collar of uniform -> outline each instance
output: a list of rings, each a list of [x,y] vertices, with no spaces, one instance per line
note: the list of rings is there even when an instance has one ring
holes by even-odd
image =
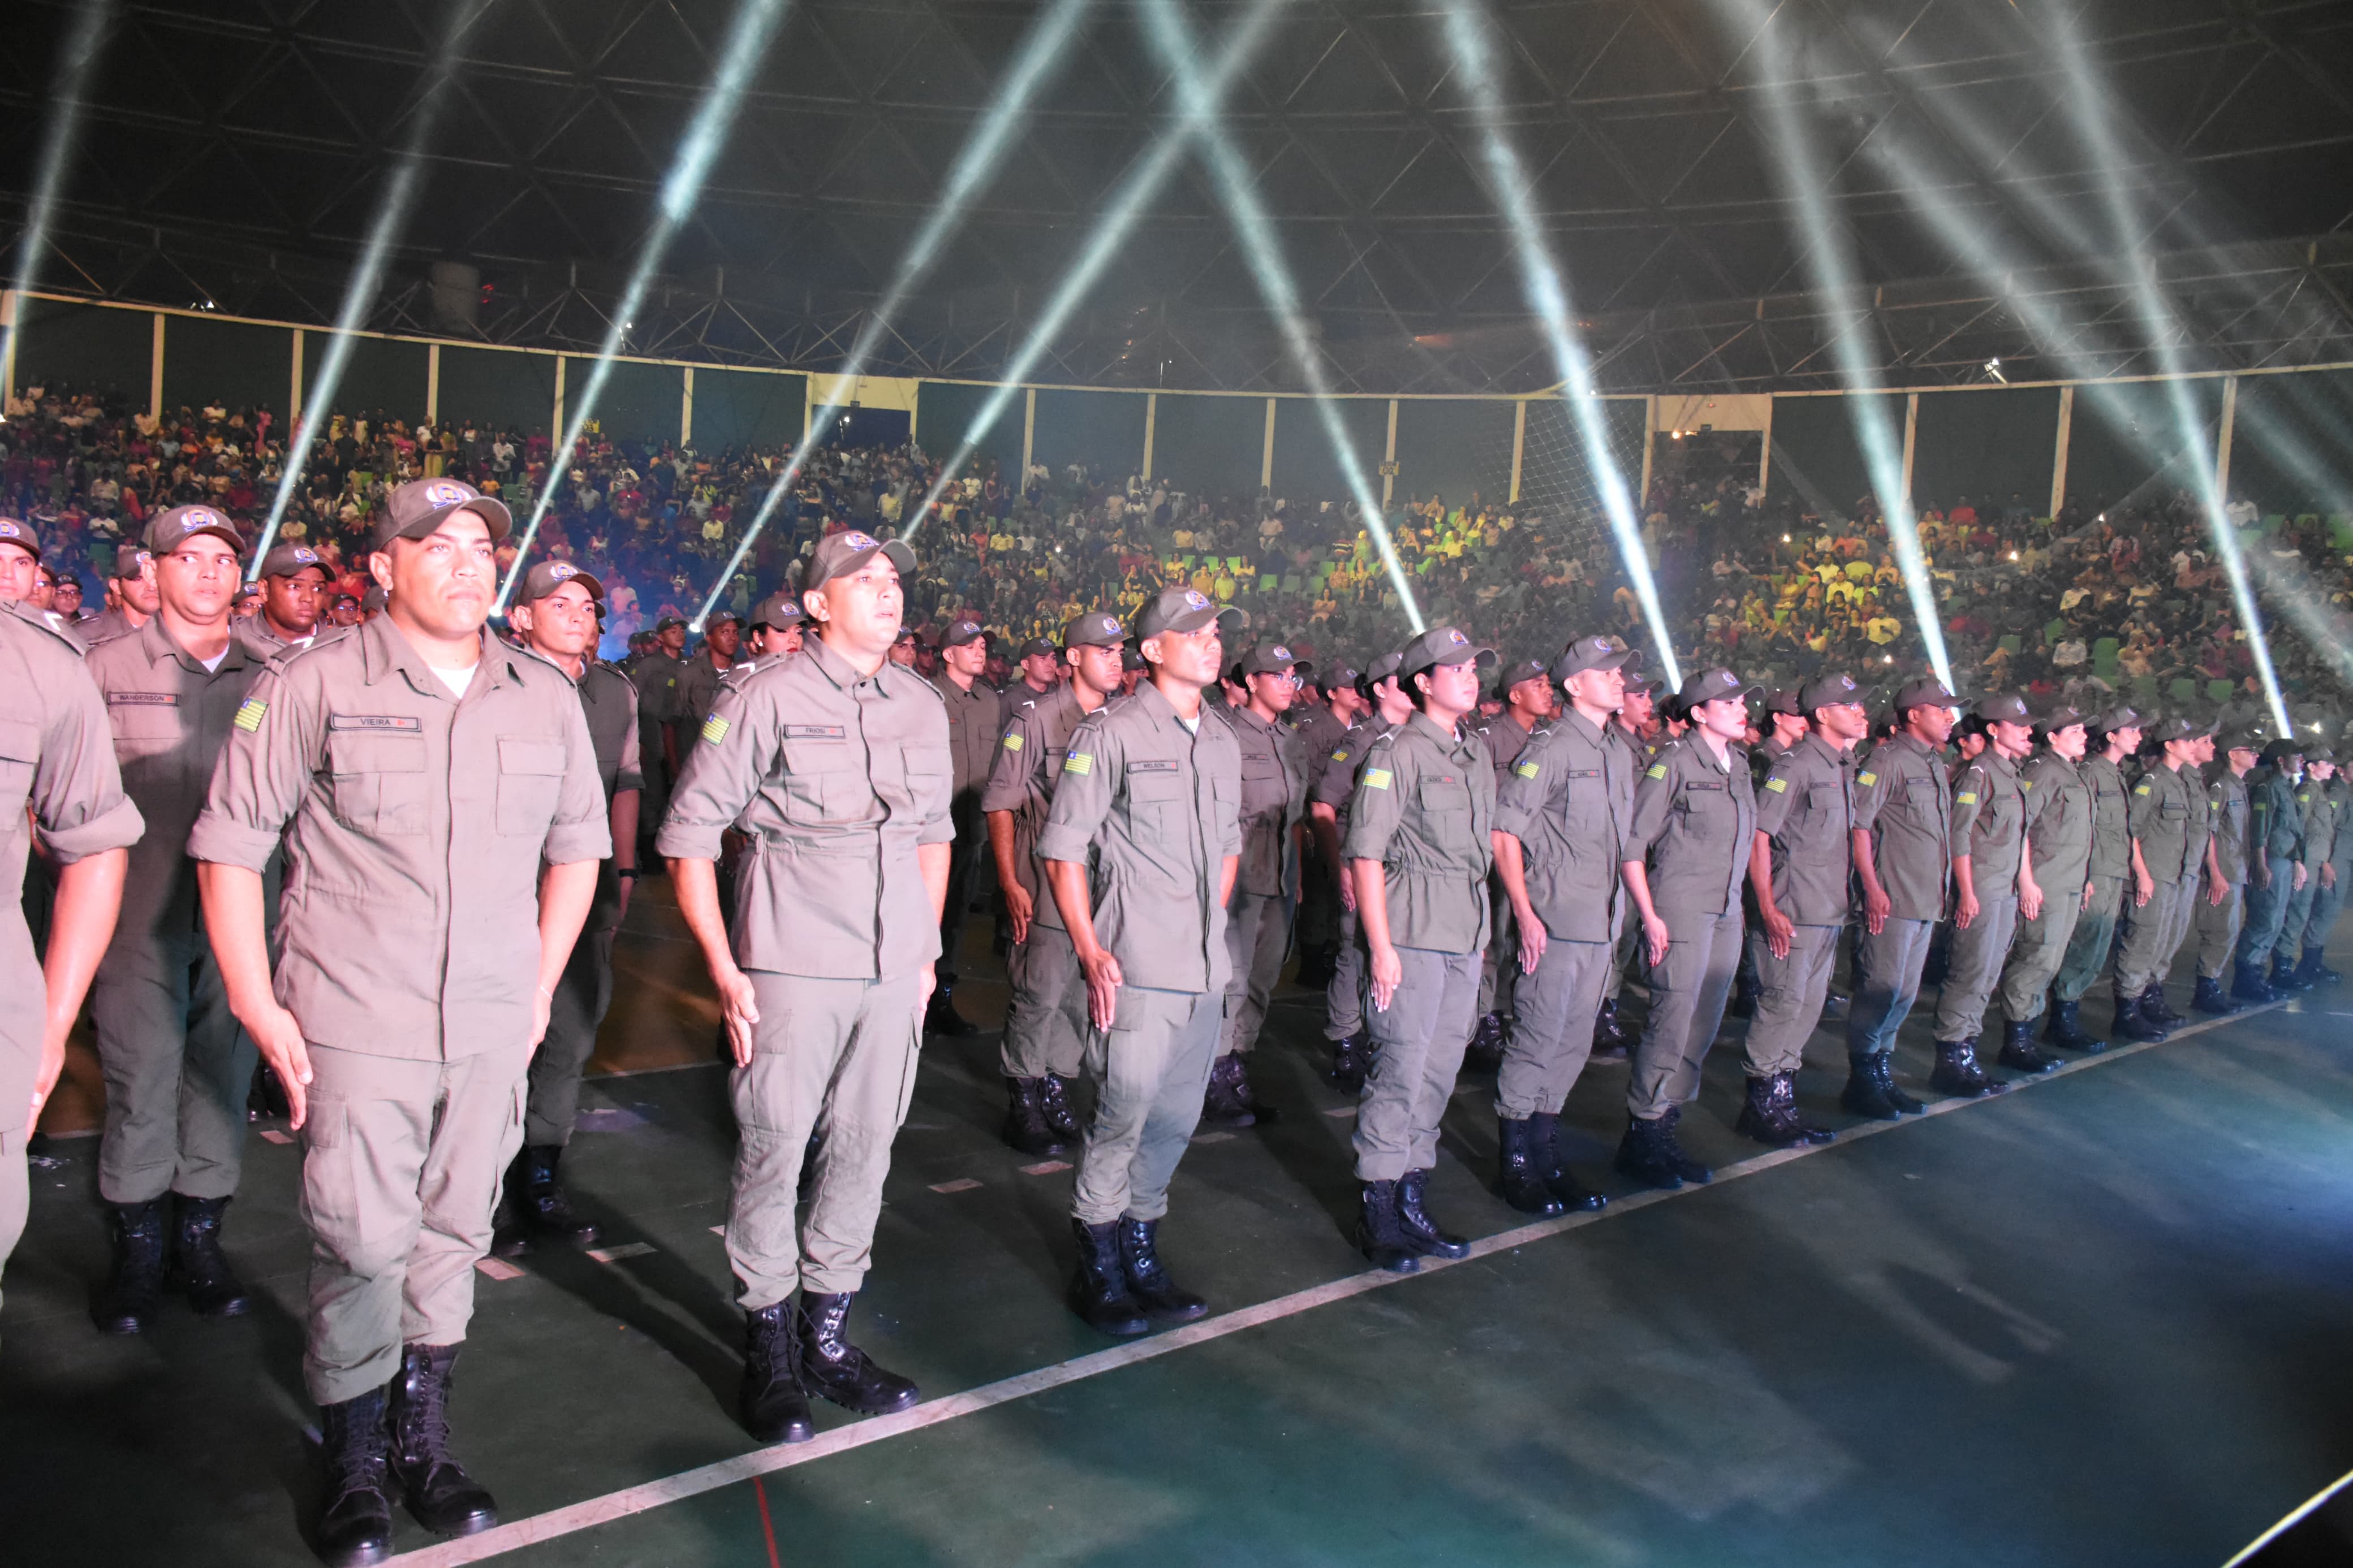
[[[448,698],[448,689],[388,615],[377,616],[360,627],[364,677],[372,686],[396,672],[405,675],[416,691]],[[519,679],[513,661],[519,658],[538,656],[522,654],[494,637],[486,624],[477,634],[481,645],[478,671],[488,674],[494,683],[512,683]]]
[[[1278,727],[1276,723],[1259,719],[1247,704],[1230,707],[1226,710],[1229,718],[1245,721],[1268,736],[1278,734]]]
[[[139,639],[139,647],[151,666],[170,658],[180,662],[193,672],[204,673],[203,664],[181,648],[165,629],[160,613],[153,616],[134,634]],[[219,669],[242,668],[252,658],[244,642],[235,635],[234,626]]]
[[[1799,745],[1788,748],[1792,752],[1801,748],[1810,748],[1818,754],[1820,760],[1835,768],[1841,765],[1844,754],[1833,748],[1819,735],[1810,731],[1801,741]]]
[[[584,658],[581,674],[576,678],[557,660],[533,648],[527,642],[520,645],[509,645],[516,651],[555,670],[576,687],[583,683],[589,670],[597,667],[596,660]]]
[[[982,700],[994,694],[983,680],[976,677],[968,688],[958,685],[948,669],[944,667],[928,679],[931,683],[948,702]]]
[[[1446,752],[1452,753],[1465,747],[1468,743],[1462,735],[1446,731],[1436,725],[1422,710],[1417,709],[1401,726],[1400,732],[1416,731]]]
[[[808,635],[804,641],[802,654],[836,686],[846,690],[870,680],[887,695],[894,694],[887,682],[892,679],[891,672],[898,668],[887,658],[872,677],[863,676],[818,635]]]
[[[1589,743],[1598,746],[1606,740],[1609,726],[1596,724],[1582,714],[1572,704],[1564,708],[1559,723],[1572,726],[1576,734]]]

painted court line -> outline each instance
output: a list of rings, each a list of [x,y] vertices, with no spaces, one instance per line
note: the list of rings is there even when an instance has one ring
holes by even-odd
[[[588,1249],[586,1256],[598,1262],[607,1265],[631,1258],[652,1254],[659,1249],[649,1242],[638,1241],[616,1245],[612,1247]]]
[[[952,1421],[1365,1294],[1516,1248],[1709,1188],[1689,1186],[1673,1192],[1654,1190],[1613,1199],[1606,1209],[1542,1220],[1476,1240],[1463,1261],[1424,1259],[1418,1274],[1405,1275],[1369,1270],[920,1405],[911,1410],[830,1429],[802,1444],[764,1448],[391,1558],[421,1568],[454,1568],[612,1522],[674,1502]],[[1776,1149],[1715,1170],[1714,1187],[1935,1117],[2009,1099],[2020,1091],[2288,1005],[2276,1003],[2180,1026],[2165,1040],[2127,1045],[2074,1060],[2054,1072],[2019,1081],[2010,1094],[1936,1101],[1922,1115],[1842,1131],[1833,1144]]]

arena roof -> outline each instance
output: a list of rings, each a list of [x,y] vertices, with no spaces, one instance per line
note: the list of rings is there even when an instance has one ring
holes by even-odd
[[[1879,352],[1893,378],[1958,380],[1994,354],[2032,370],[2042,352],[2003,293],[2048,290],[2086,324],[2122,321],[2112,266],[2055,237],[2049,213],[2084,207],[2107,179],[2122,183],[2142,224],[2134,249],[2157,258],[2193,320],[2191,360],[2211,367],[2352,358],[2353,9],[2335,0],[2088,0],[2081,22],[2114,93],[2125,166],[2104,172],[2059,110],[2071,88],[2043,31],[2049,0],[1780,0],[1842,215],[1881,310]],[[99,64],[40,287],[308,322],[328,321],[424,84],[447,12],[426,0],[151,0],[121,5]],[[1743,6],[1696,0],[1504,0],[1504,107],[1610,387],[1809,386],[1829,374],[1794,214],[1777,185]],[[762,68],[631,350],[735,363],[834,365],[927,210],[1039,6],[983,0],[798,0]],[[1294,0],[1228,104],[1341,386],[1358,390],[1524,391],[1554,379],[1473,150],[1471,103],[1439,42],[1434,2]],[[734,7],[724,0],[497,0],[468,36],[428,150],[428,181],[370,325],[593,347]],[[1008,160],[901,322],[878,372],[985,377],[998,366],[1124,174],[1171,123],[1175,93],[1143,35],[1138,0],[1100,0]],[[1270,389],[1295,385],[1207,170],[1191,159],[1155,199],[1039,380]],[[0,70],[0,204],[20,232],[73,3],[18,0]],[[1924,184],[2023,266],[1999,281],[1936,239],[1905,184]],[[434,313],[424,279],[436,260],[478,268],[483,292],[470,326]],[[1873,154],[1889,144],[1926,150],[1938,174],[1899,182]],[[1189,0],[1194,24],[1213,37],[1239,24],[1242,0]],[[2144,344],[2118,326],[2105,365],[2145,371]],[[1970,132],[1989,137],[1993,157],[1963,155]]]

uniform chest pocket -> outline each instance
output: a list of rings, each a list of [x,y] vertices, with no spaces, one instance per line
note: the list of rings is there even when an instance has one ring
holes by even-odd
[[[1278,758],[1270,752],[1245,752],[1241,758],[1240,773],[1243,808],[1251,814],[1280,813],[1288,801],[1290,793],[1288,778]]]
[[[111,698],[108,706],[109,723],[119,761],[125,763],[153,757],[174,750],[184,737],[178,704],[169,700],[124,701]],[[119,696],[145,697],[150,694],[131,693]]]
[[[559,742],[502,736],[499,740],[500,772],[496,795],[496,826],[499,834],[544,836],[554,816],[567,760],[565,746]]]
[[[2188,808],[2185,803],[2169,799],[2161,803],[2159,809],[2160,816],[2169,821],[2186,820],[2188,814]]]
[[[946,752],[922,746],[904,746],[899,749],[907,805],[916,814],[944,808],[950,790],[950,760]]]
[[[1127,813],[1132,830],[1140,838],[1159,842],[1179,841],[1185,817],[1191,805],[1185,777],[1172,765],[1166,769],[1128,769],[1124,781]]]
[[[1431,843],[1450,854],[1461,855],[1470,851],[1474,832],[1472,796],[1468,784],[1461,780],[1439,776],[1421,779],[1418,786],[1417,797]]]
[[[334,815],[353,830],[381,837],[415,836],[427,832],[427,742],[422,733],[389,731],[330,731],[329,763]]]
[[[40,752],[39,727],[28,721],[0,720],[0,819],[11,825],[5,831],[13,832],[27,805],[30,787]]]
[[[800,826],[818,826],[848,820],[855,815],[852,796],[866,794],[865,780],[858,764],[859,756],[837,726],[807,726],[830,733],[795,737],[789,726],[783,745],[787,821]]]

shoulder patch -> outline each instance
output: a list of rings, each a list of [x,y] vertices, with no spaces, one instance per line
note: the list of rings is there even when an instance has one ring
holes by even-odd
[[[2022,778],[2019,781],[2021,790],[2031,790],[2034,785],[2034,781],[2031,778]]]
[[[2136,788],[2134,792],[2136,795],[2144,796],[2150,795],[2152,789],[2148,784],[2142,784]]]
[[[1514,770],[1521,777],[1533,780],[1539,776],[1541,766],[1538,763],[1531,761],[1516,763]]]
[[[240,704],[233,721],[236,728],[249,732],[257,731],[267,710],[268,703],[263,700],[248,697]]]
[[[1092,757],[1089,753],[1072,752],[1067,755],[1063,766],[1063,771],[1070,773],[1089,774],[1092,770]]]
[[[702,727],[701,737],[703,742],[715,744],[722,741],[730,729],[730,722],[727,719],[713,715]]]
[[[1368,769],[1363,779],[1364,787],[1385,790],[1389,788],[1393,779],[1392,770],[1384,768]]]
[[[1786,793],[1788,785],[1786,778],[1776,776],[1767,780],[1766,787],[1768,792],[1778,794]]]
[[[1347,761],[1349,754],[1349,750],[1345,746],[1334,751],[1331,754],[1331,760],[1336,762]]]
[[[1865,771],[1859,773],[1857,782],[1865,786],[1876,785],[1877,776],[1874,772]]]
[[[1656,763],[1647,770],[1646,775],[1651,779],[1663,780],[1667,775],[1667,767],[1662,763]]]
[[[1008,732],[1003,738],[1004,748],[1009,751],[1018,752],[1022,749],[1024,742],[1023,738],[1018,732]]]
[[[1978,796],[1975,791],[1966,791],[1957,795],[1956,803],[1963,805],[1976,805],[1978,801]]]

